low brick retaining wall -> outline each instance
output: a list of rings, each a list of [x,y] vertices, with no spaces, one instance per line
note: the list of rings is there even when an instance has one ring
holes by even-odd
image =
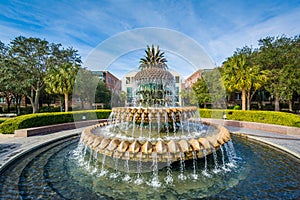
[[[14,135],[14,137],[29,137],[29,136],[45,134],[51,133],[59,131],[74,129],[83,127],[90,126],[94,125],[98,123],[108,121],[105,119],[98,119],[100,120],[95,120],[83,121],[75,122],[60,124],[45,126],[40,127],[36,127],[24,129],[15,130]]]
[[[215,119],[207,118],[202,118],[202,121],[205,122],[210,122],[226,126],[232,126],[236,127],[253,129],[258,130],[264,131],[271,132],[288,135],[300,137],[300,128],[295,127],[291,127],[278,125],[268,124],[253,122],[240,121],[230,120]]]

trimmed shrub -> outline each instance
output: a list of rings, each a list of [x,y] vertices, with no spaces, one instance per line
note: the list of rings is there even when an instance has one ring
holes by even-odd
[[[0,124],[6,121],[7,120],[9,119],[7,118],[0,118]]]
[[[282,125],[285,126],[300,127],[300,116],[290,113],[281,112],[269,111],[255,111],[249,110],[251,111],[235,110],[215,110],[203,109],[199,109],[200,115],[203,118],[213,118],[222,119],[224,113],[226,113],[226,118],[229,120],[245,121],[272,124]]]
[[[0,125],[0,133],[9,134],[13,134],[15,130],[20,129],[35,127],[50,125],[78,121],[87,120],[100,119],[104,119],[108,118],[111,112],[111,110],[90,110],[86,111],[67,112],[45,113],[41,113],[24,115],[7,120],[1,124]]]

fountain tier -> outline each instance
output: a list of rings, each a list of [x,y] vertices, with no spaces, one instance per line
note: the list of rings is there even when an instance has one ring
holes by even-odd
[[[182,153],[184,153],[184,159],[193,159],[193,154],[196,154],[197,158],[201,158],[211,153],[225,143],[230,140],[230,132],[225,128],[219,125],[205,124],[216,128],[216,130],[208,134],[195,136],[195,133],[185,137],[182,135],[162,138],[158,138],[156,141],[152,138],[138,137],[140,138],[128,137],[126,138],[115,135],[110,136],[106,135],[104,129],[108,127],[112,128],[115,124],[106,122],[88,128],[84,130],[81,137],[81,141],[86,144],[89,148],[98,153],[104,155],[122,159],[139,160],[143,162],[150,162],[153,160],[153,156],[157,157],[157,162],[166,162],[169,160],[174,161],[178,161],[182,159]],[[191,119],[190,122],[198,122]]]

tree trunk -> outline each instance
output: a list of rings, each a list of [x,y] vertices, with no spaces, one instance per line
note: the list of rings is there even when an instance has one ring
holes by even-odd
[[[250,110],[251,103],[251,99],[250,92],[249,90],[247,93],[247,110]]]
[[[84,102],[85,101],[81,100],[81,109],[85,108],[84,107]]]
[[[38,89],[35,91],[35,95],[33,107],[33,113],[37,113],[39,110],[39,103],[40,89]]]
[[[242,110],[246,110],[246,92],[244,88],[242,90]]]
[[[7,110],[8,113],[10,113],[10,109],[11,101],[12,100],[10,96],[6,96]]]
[[[293,101],[291,100],[288,101],[289,107],[289,111],[292,112],[293,112]]]
[[[274,94],[275,98],[275,111],[280,111],[280,107],[279,103],[280,99],[278,95],[276,94]]]
[[[65,112],[68,112],[68,101],[69,101],[68,97],[68,93],[66,93],[64,94],[65,108]]]

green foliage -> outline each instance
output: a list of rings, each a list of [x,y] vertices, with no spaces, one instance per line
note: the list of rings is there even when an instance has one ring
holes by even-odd
[[[223,110],[203,109],[199,109],[200,115],[203,118],[215,118],[222,119],[224,112],[226,113],[226,118],[229,120],[245,121],[272,124],[282,125],[285,126],[300,127],[300,116],[294,114],[281,112],[269,111],[254,111],[232,110]]]
[[[147,50],[145,50],[146,55],[142,58],[140,60],[140,64],[139,69],[142,70],[148,68],[156,67],[164,69],[166,69],[168,68],[166,64],[167,61],[165,57],[164,59],[164,52],[160,52],[159,46],[158,46],[155,48],[153,44],[151,47],[147,45]]]
[[[97,89],[96,87],[95,98],[95,103],[104,103],[105,107],[109,107],[110,106],[111,96],[111,91],[107,88],[105,83],[103,81],[99,81],[98,84]]]
[[[0,133],[9,134],[13,134],[15,130],[27,128],[43,126],[56,124],[72,122],[77,121],[81,121],[83,120],[83,116],[85,116],[85,120],[101,119],[105,119],[109,117],[111,111],[109,110],[89,110],[87,111],[66,112],[46,113],[41,113],[24,115],[7,120],[1,124],[0,125]]]
[[[6,121],[8,119],[6,118],[0,118],[0,124]]]
[[[84,104],[87,104],[91,107],[95,100],[95,96],[96,90],[99,80],[96,76],[94,76],[90,70],[80,68],[77,74],[75,83],[72,95],[75,97],[79,98],[81,102],[81,107],[83,110]]]
[[[241,106],[237,105],[236,105],[232,108],[235,110],[241,110]]]

